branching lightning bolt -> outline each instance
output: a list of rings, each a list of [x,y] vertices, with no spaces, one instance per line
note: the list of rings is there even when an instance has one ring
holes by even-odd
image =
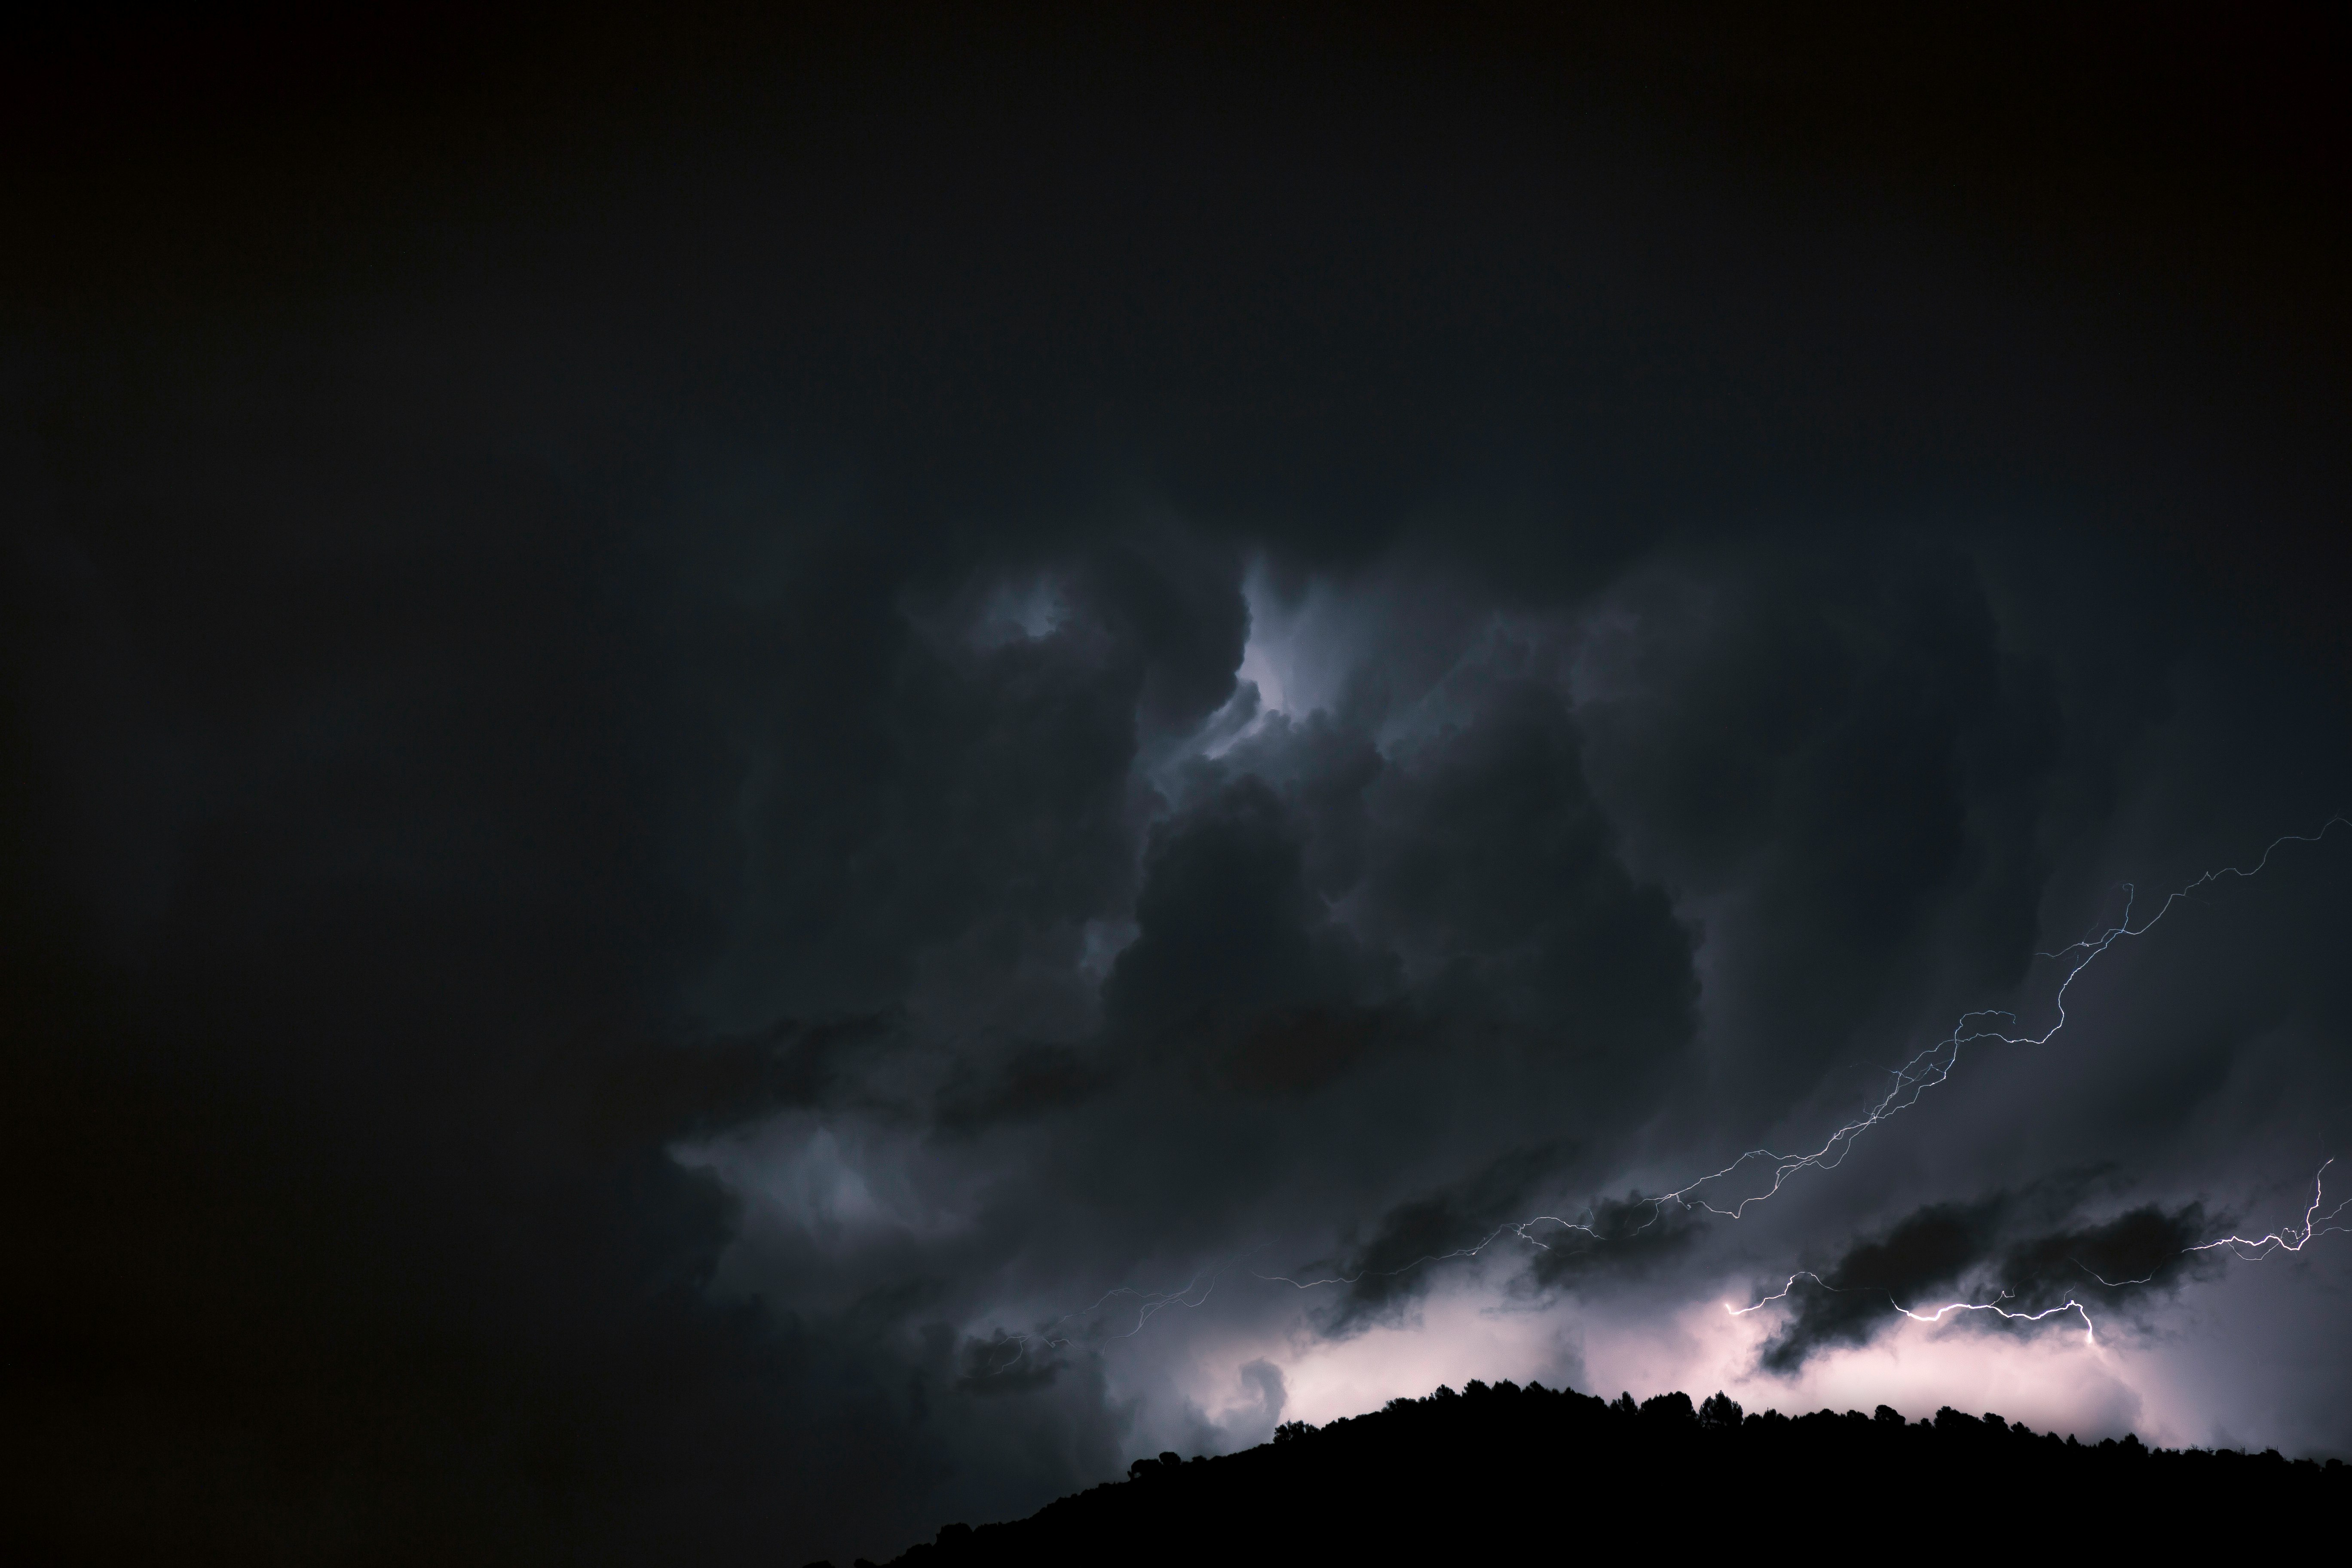
[[[1956,1302],[1925,1311],[1905,1307],[1887,1291],[1874,1291],[1870,1293],[1885,1294],[1894,1310],[1911,1320],[1932,1324],[1955,1312],[1990,1311],[2013,1321],[2037,1322],[2072,1310],[2084,1322],[2086,1342],[2096,1342],[2091,1318],[2082,1303],[2074,1299],[2038,1312],[2013,1311],[2000,1305],[2013,1294],[2005,1290],[1992,1302]],[[1786,1299],[1799,1279],[1810,1279],[1819,1288],[1843,1294],[1858,1288],[1832,1286],[1808,1269],[1792,1274],[1780,1290],[1745,1308],[1734,1309],[1726,1303],[1726,1311],[1734,1317],[1746,1316],[1773,1302]]]
[[[2197,1252],[2225,1248],[2241,1259],[2253,1261],[2282,1252],[2301,1252],[2315,1237],[2352,1231],[2352,1226],[2336,1223],[2352,1205],[2352,1199],[2342,1200],[2324,1215],[2318,1212],[2324,1201],[2324,1172],[2334,1163],[2332,1159],[2323,1163],[2315,1178],[2313,1201],[2307,1206],[2300,1227],[2292,1224],[2255,1239],[2233,1235],[2188,1248]]]
[[[1921,1051],[1891,1074],[1895,1080],[1884,1096],[1860,1116],[1840,1127],[1811,1152],[1786,1155],[1764,1149],[1749,1150],[1729,1164],[1659,1198],[1658,1203],[1677,1202],[1726,1217],[1740,1218],[1748,1205],[1775,1196],[1790,1175],[1810,1168],[1834,1169],[1863,1133],[1916,1103],[1923,1092],[1948,1080],[1958,1066],[1962,1047],[1982,1041],[2006,1045],[2045,1046],[2067,1025],[2066,995],[2073,983],[2119,940],[2140,937],[2155,927],[2174,906],[2227,876],[2247,880],[2260,874],[2281,846],[2290,843],[2318,843],[2336,826],[2352,826],[2352,820],[2333,816],[2312,835],[2283,835],[2270,843],[2252,868],[2227,867],[2208,871],[2168,897],[2155,913],[2136,928],[2130,921],[2137,890],[2130,882],[2122,885],[2126,903],[2121,920],[2114,926],[2054,952],[2035,953],[2036,958],[2074,961],[2055,994],[2056,1020],[2041,1035],[2012,1035],[1995,1029],[1970,1029],[1974,1020],[2016,1016],[2001,1009],[1982,1009],[1962,1015],[1949,1036]],[[1768,1191],[1741,1199],[1727,1209],[1692,1196],[1700,1188],[1733,1174],[1751,1161],[1773,1161],[1773,1180]]]
[[[2119,942],[2147,935],[2179,903],[2225,879],[2251,879],[2262,873],[2283,845],[2320,843],[2337,826],[2352,827],[2352,819],[2333,815],[2312,834],[2285,834],[2272,840],[2251,866],[2210,869],[2170,894],[2143,922],[2132,923],[2138,891],[2133,883],[2121,884],[2126,907],[2116,923],[2038,958],[2069,963],[2054,996],[2055,1020],[2039,1035],[1978,1026],[1984,1020],[2007,1019],[2013,1029],[2017,1016],[2003,1009],[1976,1009],[1960,1016],[1950,1033],[1889,1072],[1893,1081],[1882,1096],[1807,1152],[1783,1153],[1764,1148],[1750,1149],[1723,1167],[1647,1201],[1652,1214],[1629,1237],[1656,1223],[1669,1203],[1731,1220],[1779,1194],[1787,1182],[1802,1171],[1836,1169],[1862,1135],[1916,1104],[1925,1092],[1948,1081],[1958,1067],[1963,1047],[1978,1044],[2045,1047],[2067,1026],[2067,993],[2075,980]],[[1133,1338],[1156,1313],[1169,1306],[1197,1307],[1206,1301],[1217,1278],[1237,1259],[1230,1259],[1176,1291],[1151,1292],[1123,1286],[1033,1334],[1004,1334],[1002,1342],[1016,1347],[1015,1361],[1031,1347],[1060,1348],[1075,1342],[1064,1330],[1121,1297],[1134,1298],[1139,1307],[1135,1326],[1108,1338]],[[1422,1256],[1396,1268],[1305,1279],[1255,1273],[1258,1279],[1304,1289],[1354,1285],[1369,1276],[1393,1277],[1442,1262],[1478,1256],[1507,1237],[1550,1251],[1528,1231],[1546,1224],[1581,1233],[1597,1245],[1609,1239],[1594,1225],[1546,1215],[1503,1224],[1473,1246]],[[2225,1249],[2248,1260],[2301,1249],[2316,1237],[2352,1229],[2338,1222],[2352,1206],[2350,1198],[2321,1215],[2318,1184],[2302,1223],[2255,1239],[2232,1236],[2187,1250]],[[1893,1303],[1906,1317],[1931,1323],[1952,1312],[1991,1311],[2010,1321],[2034,1321],[2072,1310],[2082,1317],[2088,1338],[2094,1333],[2088,1310],[2076,1300],[2032,1314],[2001,1307],[2005,1295],[1993,1302],[1956,1302],[1925,1312]],[[1722,1206],[1700,1195],[1701,1190],[1761,1161],[1772,1164],[1769,1188]],[[1788,1295],[1797,1279],[1809,1278],[1834,1290],[1808,1271],[1800,1271],[1780,1292],[1729,1313],[1743,1316]],[[2084,1268],[2110,1289],[2147,1282],[2106,1280]]]
[[[2314,1179],[2314,1195],[2299,1225],[2291,1223],[2261,1237],[2249,1238],[2234,1235],[2183,1248],[2179,1256],[2224,1249],[2243,1261],[2256,1261],[2281,1252],[2300,1252],[2317,1236],[2352,1232],[2352,1226],[2335,1223],[2352,1206],[2352,1198],[2344,1199],[2323,1215],[2325,1173],[2335,1160],[2324,1161]],[[1992,1310],[2007,1320],[2032,1322],[2070,1310],[2079,1314],[2085,1323],[2086,1342],[2095,1342],[2088,1310],[2075,1299],[2036,1314],[2012,1312],[1998,1305],[2012,1294],[2005,1290],[1994,1303],[1956,1303],[1926,1314],[1904,1307],[1886,1293],[1895,1310],[1917,1321],[1933,1322],[1954,1310]],[[1799,1279],[1808,1279],[1822,1289],[1839,1292],[1855,1288],[1832,1286],[1808,1269],[1792,1274],[1780,1290],[1743,1308],[1724,1307],[1729,1315],[1739,1318],[1788,1297]],[[2108,1289],[2122,1289],[2148,1283],[2156,1278],[2155,1271],[2137,1279],[2110,1281],[2076,1259],[2068,1259]]]

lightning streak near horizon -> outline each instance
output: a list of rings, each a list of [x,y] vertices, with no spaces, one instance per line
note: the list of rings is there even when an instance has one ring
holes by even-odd
[[[2243,1261],[2256,1261],[2278,1252],[2299,1252],[2318,1236],[2352,1232],[2352,1226],[2334,1224],[2352,1204],[2352,1199],[2342,1200],[2324,1215],[2318,1212],[2324,1200],[2324,1172],[2335,1163],[2332,1158],[2323,1163],[2315,1177],[2313,1200],[2306,1207],[2300,1226],[2291,1223],[2259,1238],[2231,1236],[2182,1248],[2179,1256],[2225,1248]],[[2004,1289],[1994,1303],[1956,1303],[1926,1314],[1905,1308],[1886,1291],[1891,1305],[1905,1316],[1922,1322],[1938,1321],[1945,1313],[1957,1310],[1992,1310],[2011,1321],[2034,1321],[2069,1310],[2076,1311],[2085,1322],[2086,1339],[2095,1342],[2088,1310],[2074,1299],[2036,1314],[2011,1312],[1997,1304],[2013,1294]],[[1741,1309],[1724,1304],[1729,1316],[1744,1316],[1788,1297],[1799,1279],[1808,1279],[1822,1289],[1841,1292],[1863,1288],[1832,1286],[1810,1270],[1801,1270],[1790,1276],[1780,1290]],[[2076,1259],[2069,1259],[2105,1287],[2117,1289],[2148,1283],[2156,1277],[2154,1272],[2137,1279],[2110,1281]]]
[[[2086,1342],[2095,1343],[2095,1329],[2086,1309],[2073,1298],[2061,1304],[2032,1313],[2012,1311],[2000,1305],[2013,1294],[2005,1290],[1992,1302],[1954,1302],[1929,1311],[1914,1310],[1895,1300],[1892,1291],[1874,1290],[1871,1293],[1885,1294],[1895,1310],[1914,1321],[1930,1323],[1940,1321],[1947,1314],[1963,1311],[1991,1311],[2007,1320],[2032,1322],[2073,1310],[2084,1321]],[[1792,1274],[1780,1290],[1745,1308],[1735,1309],[1725,1303],[1727,1312],[1733,1317],[1745,1316],[1788,1297],[1799,1279],[1808,1279],[1823,1289],[1844,1293],[1864,1288],[1832,1286],[1808,1269]]]
[[[1951,1033],[1890,1071],[1893,1081],[1882,1096],[1807,1152],[1783,1153],[1765,1148],[1751,1149],[1719,1169],[1646,1200],[1651,1217],[1620,1236],[1604,1236],[1596,1224],[1546,1214],[1500,1225],[1474,1245],[1420,1257],[1398,1268],[1306,1279],[1252,1272],[1259,1279],[1306,1289],[1356,1283],[1370,1276],[1394,1277],[1438,1263],[1478,1256],[1507,1236],[1546,1251],[1553,1247],[1528,1232],[1548,1225],[1583,1234],[1594,1245],[1629,1238],[1654,1225],[1671,1204],[1736,1221],[1752,1205],[1776,1196],[1790,1179],[1805,1170],[1835,1170],[1863,1134],[1915,1105],[1925,1092],[1948,1080],[1970,1045],[2046,1046],[2068,1024],[2067,994],[2074,982],[2119,942],[2146,935],[2178,904],[2225,879],[2251,879],[2263,872],[2282,845],[2319,843],[2336,826],[2352,827],[2352,819],[2333,815],[2312,834],[2284,834],[2271,841],[2250,867],[2221,867],[2205,872],[2173,892],[2139,925],[2132,922],[2138,892],[2133,883],[2121,884],[2126,907],[2116,923],[2053,952],[2036,952],[2035,958],[2070,963],[2053,998],[2055,1019],[2039,1035],[1974,1026],[1980,1020],[2017,1018],[2006,1009],[1976,1009],[1959,1016]],[[1091,1306],[1065,1315],[1034,1333],[1003,1333],[997,1342],[1016,1347],[1014,1360],[1032,1347],[1059,1348],[1075,1342],[1064,1326],[1089,1318],[1118,1297],[1134,1298],[1139,1307],[1135,1327],[1105,1338],[1130,1338],[1165,1307],[1204,1304],[1217,1279],[1246,1251],[1193,1277],[1181,1290],[1159,1292],[1116,1287]],[[2352,1205],[2349,1198],[2322,1216],[2317,1187],[2300,1227],[2291,1225],[2261,1238],[2230,1237],[2187,1250],[2227,1249],[2249,1262],[2284,1251],[2299,1251],[2317,1236],[2352,1230],[2352,1226],[2335,1224]],[[1925,1315],[1895,1303],[1896,1310],[1919,1321],[1935,1321],[1953,1311],[1992,1311],[2009,1320],[2032,1321],[2073,1310],[2092,1331],[2089,1313],[2073,1300],[2033,1315],[2011,1311],[1994,1302],[1955,1302]],[[1771,1163],[1770,1184],[1723,1206],[1698,1194],[1756,1163]],[[1732,1313],[1741,1316],[1785,1296],[1799,1278],[1819,1278],[1800,1270],[1780,1292]]]

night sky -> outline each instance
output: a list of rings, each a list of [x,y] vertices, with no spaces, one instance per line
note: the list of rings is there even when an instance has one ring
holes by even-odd
[[[1990,1410],[2063,1433],[2352,1457],[2352,1233],[2260,1250],[2197,1247],[2302,1223],[2319,1169],[2352,1195],[2352,682],[2347,31],[2323,9],[1874,20],[1862,7],[1565,21],[1549,8],[1234,10],[1158,22],[939,10],[854,27],[753,14],[383,8],[187,18],[119,7],[23,34],[5,68],[0,322],[0,1038],[6,1040],[7,1440],[20,1533],[80,1557],[766,1563],[889,1555],[950,1521],[1013,1518],[1162,1449],[1214,1454],[1467,1378],[1734,1396],[1748,1406]]]

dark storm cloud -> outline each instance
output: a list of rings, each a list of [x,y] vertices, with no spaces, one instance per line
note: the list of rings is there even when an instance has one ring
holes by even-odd
[[[2168,1291],[2196,1272],[2211,1273],[2219,1265],[2212,1254],[2190,1252],[2225,1226],[2207,1215],[2202,1205],[2193,1203],[2168,1213],[2154,1205],[2142,1205],[2102,1224],[2013,1241],[2003,1250],[1997,1277],[2001,1289],[2033,1310],[2051,1305],[2062,1295],[2079,1295],[2084,1289],[2075,1277],[2087,1272],[2111,1300],[2126,1300],[2132,1291]]]
[[[1451,711],[1436,735],[1404,742],[1367,802],[1373,827],[1361,919],[1402,951],[1432,1010],[1539,1033],[1547,1047],[1622,1057],[1633,1039],[1669,1051],[1688,1028],[1696,987],[1690,971],[1691,942],[1658,886],[1636,884],[1621,868],[1613,829],[1593,802],[1583,777],[1580,739],[1559,685],[1519,668],[1528,652],[1506,645],[1491,668],[1468,667],[1441,692]]]
[[[2037,1191],[1921,1207],[1876,1236],[1853,1243],[1830,1266],[1790,1283],[1791,1318],[1763,1348],[1760,1363],[1770,1372],[1793,1374],[1810,1359],[1835,1347],[1860,1345],[1902,1321],[1897,1310],[1930,1313],[1954,1300],[1991,1303],[2020,1315],[2051,1313],[2077,1302],[2095,1327],[2114,1328],[2116,1316],[2174,1292],[2187,1279],[2216,1272],[2217,1258],[2190,1250],[2213,1231],[2201,1204],[2191,1203],[2171,1211],[2146,1205],[2103,1222],[2041,1229],[2053,1207],[2063,1207],[2082,1187],[2080,1180],[2062,1180]],[[1952,1314],[1957,1321],[1988,1331],[2025,1327],[1988,1311]]]
[[[1658,890],[1629,879],[1578,769],[1578,737],[1557,681],[1523,646],[1477,643],[1459,650],[1454,673],[1412,707],[1425,731],[1383,749],[1373,742],[1391,703],[1304,720],[1268,714],[1217,758],[1194,758],[1170,784],[1179,800],[1142,845],[1133,932],[1103,983],[1106,1042],[1060,1058],[1064,1069],[1129,1083],[1100,1117],[1118,1135],[1068,1141],[1066,1179],[1096,1191],[1119,1190],[1143,1169],[1168,1173],[1163,1192],[1133,1191],[1126,1217],[1143,1232],[1193,1225],[1230,1204],[1260,1210],[1270,1194],[1326,1184],[1330,1170],[1360,1170],[1353,1201],[1386,1203],[1372,1237],[1317,1268],[1359,1280],[1328,1316],[1333,1332],[1349,1330],[1366,1310],[1403,1311],[1433,1278],[1414,1260],[1471,1247],[1538,1191],[1550,1191],[1584,1153],[1564,1130],[1619,1137],[1622,1117],[1680,1060],[1693,1029],[1690,939]],[[1445,1170],[1437,1184],[1398,1187],[1396,1173]]]
[[[1114,1023],[1131,1027],[1166,1021],[1179,1027],[1213,1009],[1247,1016],[1286,1004],[1351,1001],[1377,985],[1352,935],[1333,924],[1306,883],[1304,847],[1280,798],[1263,781],[1245,775],[1223,784],[1165,828],[1156,829],[1145,858],[1145,881],[1135,908],[1137,940],[1120,953],[1105,987],[1105,1009]]]
[[[1599,1197],[1569,1214],[1533,1211],[1559,1171],[1574,1158],[1572,1147],[1513,1150],[1457,1184],[1394,1206],[1340,1258],[1309,1267],[1301,1277],[1317,1277],[1327,1268],[1344,1288],[1311,1313],[1318,1331],[1333,1338],[1410,1321],[1414,1305],[1440,1279],[1444,1264],[1466,1256],[1498,1255],[1524,1272],[1523,1287],[1539,1292],[1572,1289],[1584,1283],[1639,1277],[1693,1247],[1705,1223],[1683,1205],[1630,1192],[1622,1198]]]
[[[1489,1240],[1505,1220],[1523,1206],[1532,1187],[1560,1163],[1564,1150],[1538,1148],[1507,1152],[1450,1189],[1398,1205],[1381,1216],[1371,1233],[1334,1267],[1346,1287],[1336,1301],[1317,1310],[1318,1328],[1328,1335],[1343,1335],[1377,1323],[1399,1321],[1430,1283],[1429,1265]]]
[[[1529,1279],[1539,1288],[1571,1288],[1580,1282],[1613,1275],[1639,1276],[1695,1246],[1706,1225],[1697,1213],[1675,1202],[1645,1197],[1635,1190],[1620,1198],[1598,1198],[1577,1215],[1556,1216],[1574,1226],[1538,1224],[1528,1226],[1528,1235],[1545,1247],[1531,1258],[1528,1270]]]
[[[1139,1434],[1251,1440],[1297,1388],[1265,1323],[1306,1302],[1333,1342],[1410,1319],[1441,1267],[1508,1221],[1532,1228],[1509,1279],[1605,1321],[1618,1285],[1665,1279],[1711,1245],[1706,1221],[1633,1195],[1860,1081],[2024,972],[2114,878],[2298,822],[2341,786],[2326,553],[2293,519],[2333,516],[2339,329],[2280,310],[2266,246],[2318,245],[2300,204],[2233,175],[2178,195],[2257,287],[2189,313],[2060,180],[2042,205],[1941,192],[1915,211],[1811,143],[1816,114],[1871,116],[1807,76],[1785,122],[1711,89],[1685,100],[1622,39],[1571,68],[1519,43],[1431,63],[1427,36],[1364,21],[1367,56],[1213,71],[1112,29],[1099,60],[985,28],[902,57],[872,39],[663,49],[640,20],[435,46],[83,42],[55,78],[4,96],[33,238],[6,249],[1,990],[21,1134],[5,1142],[24,1489],[56,1553],[499,1562],[872,1555],[1121,1471]],[[1953,1103],[1944,1187],[2021,1194],[2074,1146],[2034,1121],[2071,1073],[2095,1087],[2088,1131],[2147,1169],[2255,1181],[2257,1139],[2317,1142],[2347,1011],[2326,877],[2283,884],[2288,935],[2218,903],[2197,952],[2099,999],[2131,1024]],[[2182,1279],[2180,1192],[2113,1218],[1929,1200],[1921,1167],[1821,1184],[1802,1242],[1915,1208],[1798,1297],[1790,1364],[1885,1315],[1885,1292],[1961,1284],[2047,1303],[2067,1266],[2159,1302]],[[1192,1279],[1252,1359],[1221,1372],[1238,1404],[1220,1416],[1138,1303]],[[1246,1293],[1272,1258],[1320,1257],[1353,1282],[1325,1298]],[[2139,123],[2084,112],[2091,166],[2143,172]],[[2047,274],[1986,234],[2101,241]],[[1295,691],[1244,685],[1243,658],[1296,656]],[[1708,156],[1681,141],[1707,114],[1739,121]]]
[[[1045,561],[967,561],[951,594],[861,556],[806,563],[802,582],[735,611],[712,657],[741,647],[776,673],[776,684],[744,692],[733,721],[751,769],[736,805],[750,848],[737,942],[745,958],[721,971],[727,1005],[749,1011],[875,1006],[919,986],[969,1007],[971,986],[997,992],[1005,1026],[1066,1034],[1084,1022],[1092,1002],[1055,983],[1085,921],[1131,899],[1134,841],[1150,807],[1130,776],[1141,732],[1190,728],[1230,694],[1246,622],[1234,552],[1162,530],[1145,543],[1117,542]],[[928,949],[933,973],[918,977],[915,960]],[[1028,973],[1004,957],[1034,952]],[[741,679],[732,658],[721,691]]]
[[[2036,900],[2049,869],[2048,837],[2081,785],[2063,769],[2058,690],[2051,664],[1999,621],[1993,595],[1975,562],[1940,548],[1888,541],[1777,552],[1771,561],[1720,559],[1626,596],[1639,629],[1600,639],[1591,714],[1596,783],[1651,868],[1691,893],[1730,893],[1715,920],[1742,929],[1738,955],[1715,982],[1754,1034],[1773,1043],[1739,1069],[1809,1079],[1853,1052],[1862,1029],[1910,1011],[1922,991],[1964,1001],[2015,984],[2031,958]]]
[[[1894,1307],[1913,1307],[1923,1300],[1922,1293],[1956,1285],[1960,1274],[1985,1256],[2008,1204],[1998,1198],[1971,1205],[1934,1205],[1906,1217],[1882,1237],[1858,1243],[1820,1276],[1818,1289],[1791,1289],[1791,1298],[1800,1303],[1796,1315],[1762,1351],[1761,1363],[1771,1372],[1793,1372],[1816,1351],[1836,1344],[1860,1344],[1888,1325]],[[1928,1311],[1942,1302],[1927,1302]]]
[[[940,1092],[937,1122],[945,1131],[966,1131],[1004,1121],[1015,1121],[1073,1106],[1106,1089],[1114,1080],[1096,1055],[1076,1047],[1028,1044],[995,1060],[976,1057],[958,1061],[954,1079]]]

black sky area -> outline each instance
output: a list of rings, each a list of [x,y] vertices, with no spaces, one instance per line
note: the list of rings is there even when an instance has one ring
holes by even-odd
[[[1948,1084],[1736,1223],[1656,1197],[1749,1149],[1812,1147],[1970,1007],[2054,1021],[2053,950],[2184,884],[2349,809],[2347,29],[2328,7],[1961,10],[1323,6],[1128,10],[383,7],[60,10],[1,58],[0,1038],[5,1038],[9,1532],[44,1560],[772,1562],[890,1555],[949,1521],[1014,1518],[1158,1451],[1246,1448],[1286,1420],[1469,1376],[1778,1390],[1990,1388],[2036,1427],[2352,1457],[2346,1237],[2254,1263],[2181,1249],[2295,1218],[2322,1161],[2352,1155],[2352,822],[2201,890],[2082,973],[2046,1046],[1970,1046]],[[1892,1309],[1965,1297],[2095,1316],[1918,1325]],[[1688,1313],[1774,1291],[1809,1271],[1737,1344]]]

